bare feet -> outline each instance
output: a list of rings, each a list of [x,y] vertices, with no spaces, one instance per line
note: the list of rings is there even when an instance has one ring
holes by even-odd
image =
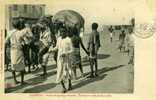
[[[27,85],[29,83],[25,82],[21,82],[21,85]]]
[[[69,85],[68,90],[72,90],[72,86],[70,86]]]
[[[46,73],[44,73],[39,76],[41,76],[45,77],[49,74]]]
[[[64,89],[63,88],[62,93],[66,93],[67,91],[68,90]]]
[[[17,84],[21,83],[20,82],[16,80],[14,83]]]
[[[94,78],[94,75],[92,73],[89,77],[88,75],[88,78]]]
[[[96,78],[98,75],[96,72],[95,74]]]

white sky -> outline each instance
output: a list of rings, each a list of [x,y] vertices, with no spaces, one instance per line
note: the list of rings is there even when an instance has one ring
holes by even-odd
[[[148,21],[148,22],[152,20],[154,14],[152,13],[151,15],[151,9],[153,10],[155,6],[153,6],[153,3],[149,2],[151,0],[64,0],[66,2],[63,2],[63,0],[53,0],[54,1],[50,4],[47,4],[46,7],[46,14],[50,14],[54,15],[58,11],[67,9],[74,10],[80,13],[85,19],[85,27],[86,25],[88,29],[92,22],[97,22],[101,25],[108,25],[125,24],[129,24],[131,18],[135,17],[136,21],[140,22],[144,21]],[[152,5],[153,9],[148,7]],[[156,9],[155,10],[156,12]]]
[[[91,24],[93,22],[98,22],[100,24],[104,24],[108,25],[113,24],[129,24],[130,19],[133,17],[134,17],[133,9],[130,7],[132,7],[132,3],[128,0],[88,0],[73,0],[69,2],[65,0],[66,2],[59,1],[55,2],[52,4],[46,5],[46,13],[49,14],[54,14],[59,11],[61,10],[68,9],[74,10],[80,13],[85,19],[85,25],[87,26]]]

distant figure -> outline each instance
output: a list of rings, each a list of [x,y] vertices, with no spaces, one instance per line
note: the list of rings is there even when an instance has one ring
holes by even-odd
[[[125,46],[124,48],[125,44],[125,35],[126,37],[125,31],[121,31],[123,32],[119,35],[119,48],[121,52],[122,50],[125,51]]]
[[[68,81],[68,90],[71,90],[72,89],[72,85],[71,80],[73,77],[73,72],[71,64],[70,54],[71,54],[73,50],[71,38],[70,38],[66,35],[68,34],[66,28],[64,27],[62,28],[60,28],[60,37],[58,37],[56,47],[53,48],[53,47],[49,49],[49,52],[53,52],[58,50],[57,63],[57,70],[56,83],[61,83],[63,90],[62,92],[64,93],[67,92],[66,85],[65,87],[65,82]]]
[[[100,36],[98,30],[97,32],[98,24],[97,23],[93,23],[92,26],[92,31],[90,35],[89,34],[88,48],[87,48],[89,52],[90,63],[91,69],[91,73],[90,77],[93,78],[94,76],[98,76],[97,71],[98,71],[98,67],[97,58],[98,51],[101,45],[100,44]],[[95,66],[95,72],[93,69]]]
[[[113,40],[113,30],[110,30],[110,42],[114,41]]]
[[[131,29],[130,31],[129,29],[128,42],[128,54],[130,58],[128,64],[130,64],[134,65],[134,36],[133,29]]]

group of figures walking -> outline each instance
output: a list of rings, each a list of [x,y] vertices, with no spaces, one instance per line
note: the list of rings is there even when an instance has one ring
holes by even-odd
[[[77,79],[76,69],[77,67],[79,68],[81,72],[81,76],[83,77],[85,76],[83,70],[81,63],[80,47],[81,45],[84,51],[85,51],[89,58],[91,68],[90,77],[91,78],[98,76],[97,71],[98,71],[97,58],[97,54],[100,47],[100,38],[98,30],[97,32],[98,24],[96,23],[91,24],[92,31],[89,37],[87,48],[84,46],[81,38],[79,34],[80,32],[77,28],[76,26],[69,28],[64,25],[64,23],[60,23],[55,26],[52,24],[45,17],[40,19],[37,23],[31,25],[22,18],[19,18],[12,23],[13,27],[13,29],[7,33],[11,35],[7,35],[6,39],[5,50],[5,58],[6,70],[10,69],[9,68],[9,64],[11,61],[11,70],[15,84],[19,84],[20,83],[22,85],[29,84],[24,81],[24,76],[26,72],[31,73],[32,70],[36,70],[42,67],[43,71],[42,77],[46,77],[47,75],[47,67],[48,59],[50,55],[53,55],[55,61],[57,65],[57,68],[56,83],[61,83],[63,90],[64,93],[72,89],[72,84],[71,80],[73,79]],[[16,72],[20,72],[21,74],[21,82],[19,82],[16,78]],[[68,84],[68,90],[65,85],[66,81]],[[26,71],[26,66],[28,67],[28,71]],[[58,30],[54,30],[54,29],[54,28]]]
[[[121,52],[127,52],[130,58],[129,62],[127,63],[130,64],[134,65],[134,26],[132,25],[128,27],[122,26],[122,28],[120,30],[120,34],[118,34],[118,39],[119,41],[118,48],[120,51]],[[114,35],[117,35],[115,31],[116,30],[111,27],[113,26],[110,26],[108,30],[110,35],[110,42],[113,43],[111,42],[115,41],[115,37],[117,37]]]
[[[72,80],[77,80],[77,68],[79,68],[81,73],[81,77],[85,77],[85,75],[81,63],[82,63],[81,59],[80,46],[82,47],[89,59],[90,65],[90,73],[89,78],[93,78],[98,76],[98,65],[97,56],[100,46],[101,48],[100,40],[100,36],[98,30],[97,32],[98,27],[98,23],[94,22],[91,26],[92,31],[89,35],[87,42],[87,47],[84,46],[80,32],[84,30],[84,19],[80,15],[75,12],[66,10],[56,14],[56,16],[45,16],[40,18],[37,22],[32,24],[28,23],[25,19],[21,18],[15,19],[12,24],[14,28],[10,31],[6,32],[7,33],[5,45],[5,60],[6,70],[10,70],[11,70],[15,84],[19,84],[23,85],[28,84],[24,80],[25,73],[30,73],[37,70],[42,67],[43,71],[43,74],[41,74],[41,77],[47,77],[47,70],[48,58],[53,54],[53,60],[56,62],[57,68],[56,83],[60,83],[62,86],[62,92],[64,93],[72,89]],[[125,50],[125,45],[125,41],[129,41],[126,44],[128,44],[128,51],[131,55],[129,63],[133,63],[134,48],[133,39],[131,38],[131,34],[126,34],[123,30],[121,35],[120,33],[119,40],[120,42],[119,47],[120,51]],[[21,83],[16,79],[16,75],[17,71],[21,73]],[[113,43],[113,31],[114,30],[110,29],[110,39]],[[65,83],[68,83],[68,88],[66,87]],[[11,65],[10,69],[9,68],[10,62]],[[131,29],[130,32],[128,33],[132,33]],[[64,18],[64,20],[61,19]],[[28,68],[28,70],[25,69]]]

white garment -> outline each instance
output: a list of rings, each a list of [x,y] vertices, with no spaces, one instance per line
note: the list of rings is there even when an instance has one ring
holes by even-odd
[[[125,39],[129,47],[130,46],[134,46],[134,35],[132,34],[127,34]]]
[[[131,34],[129,37],[129,44],[130,46],[134,46],[134,34]]]
[[[113,33],[111,31],[110,35],[111,39],[113,37]]]
[[[42,41],[42,42],[45,46],[49,46],[52,41],[51,37],[51,33],[49,29],[47,30],[42,33],[40,33],[40,41]]]
[[[26,28],[22,30],[26,32],[24,32],[25,34],[23,37],[25,44],[29,44],[32,40],[33,36],[33,33],[32,33],[30,28]]]
[[[70,57],[70,53],[71,53],[73,49],[72,48],[72,42],[70,38],[68,37],[67,37],[63,39],[60,37],[57,39],[57,43],[55,48],[53,49],[58,49],[57,65],[57,72],[56,83],[61,83],[59,82],[64,81],[70,78],[72,78],[73,74],[71,63]],[[65,55],[64,57],[61,55]]]
[[[80,32],[80,37],[83,38],[84,34],[83,32]]]
[[[19,71],[24,70],[25,66],[24,61],[24,56],[22,48],[22,44],[24,40],[23,38],[26,33],[26,31],[24,30],[17,30],[13,33],[12,34],[10,38],[11,44],[11,64],[12,70]]]

